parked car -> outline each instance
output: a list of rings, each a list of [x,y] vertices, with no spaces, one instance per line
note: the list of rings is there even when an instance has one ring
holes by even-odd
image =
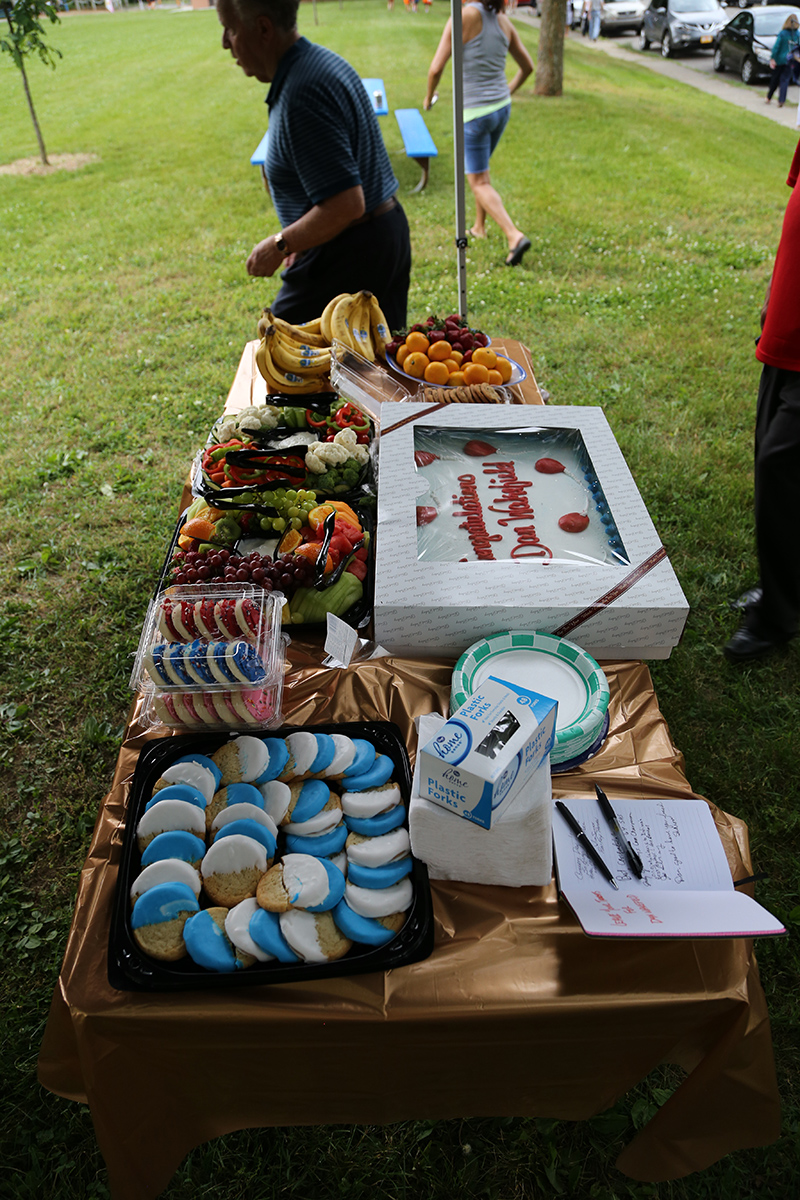
[[[641,50],[645,50],[654,42],[660,43],[662,57],[668,58],[675,52],[713,48],[716,36],[727,21],[727,13],[717,0],[652,0],[644,14],[639,44]]]
[[[748,84],[771,74],[769,65],[773,43],[788,17],[794,13],[800,21],[800,9],[792,6],[770,6],[738,13],[718,34],[715,41],[713,66],[716,72],[723,72],[726,68],[740,73],[743,83]]]
[[[615,34],[629,30],[638,33],[642,27],[645,5],[641,0],[605,0],[602,11],[600,30],[601,34]]]

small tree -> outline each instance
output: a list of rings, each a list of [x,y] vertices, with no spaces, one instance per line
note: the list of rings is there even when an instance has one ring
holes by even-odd
[[[0,8],[8,24],[7,33],[3,33],[0,25],[0,50],[10,54],[21,73],[24,89],[39,145],[42,164],[48,165],[45,146],[33,103],[24,62],[25,57],[35,53],[47,65],[54,68],[58,58],[62,57],[61,52],[48,46],[45,41],[42,20],[46,18],[51,24],[60,22],[54,0],[17,0],[13,5],[4,0],[0,0]]]
[[[566,0],[542,0],[540,32],[536,68],[534,92],[539,95],[560,96],[563,90],[563,51],[566,16]]]

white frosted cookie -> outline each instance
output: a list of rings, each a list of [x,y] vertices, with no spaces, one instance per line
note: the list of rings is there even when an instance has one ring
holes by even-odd
[[[334,743],[334,758],[324,773],[324,778],[341,778],[344,772],[353,762],[356,752],[356,748],[352,739],[346,735],[334,733],[330,735]]]
[[[326,833],[335,828],[342,822],[343,814],[340,799],[335,793],[331,792],[328,800],[323,808],[313,816],[306,820],[301,822],[290,820],[283,827],[285,833],[303,836],[312,836],[316,834]]]
[[[287,783],[277,780],[273,780],[260,785],[259,789],[264,799],[266,812],[271,816],[276,825],[280,825],[287,816],[292,799],[292,794]]]
[[[252,956],[257,962],[264,962],[273,961],[275,956],[265,951],[254,942],[249,932],[249,924],[252,917],[259,907],[255,898],[251,897],[244,900],[230,910],[225,918],[225,930],[231,942],[235,948],[243,953]]]
[[[154,786],[154,792],[172,784],[184,783],[194,787],[204,795],[208,804],[216,789],[215,779],[212,771],[198,763],[188,762],[177,762],[166,768]]]
[[[404,827],[400,827],[385,834],[373,837],[352,833],[347,837],[346,850],[348,860],[358,865],[370,868],[378,867],[407,856],[410,852],[410,842],[408,830]]]
[[[370,889],[354,885],[349,880],[346,884],[345,899],[352,910],[362,916],[372,918],[387,917],[395,913],[405,911],[411,904],[413,897],[413,886],[408,877],[389,887],[380,889]]]
[[[279,919],[281,932],[293,951],[306,962],[321,963],[335,960],[344,956],[352,946],[352,942],[342,934],[335,924],[329,912],[313,913],[299,909],[292,909],[281,914]]]
[[[211,831],[214,835],[225,825],[237,820],[250,819],[270,830],[274,837],[277,838],[277,828],[272,818],[261,808],[251,803],[243,802],[231,804],[217,813],[211,825]]]
[[[137,842],[140,854],[157,835],[164,832],[180,830],[194,834],[202,839],[205,834],[205,814],[201,809],[185,800],[166,799],[155,804],[143,814],[137,826]]]
[[[267,851],[261,843],[245,835],[234,834],[216,840],[207,851],[201,864],[201,874],[205,891],[215,904],[231,908],[245,899],[254,896],[260,879],[267,872],[268,864]]]
[[[191,864],[180,859],[168,858],[150,864],[143,869],[131,885],[130,896],[132,904],[144,892],[163,883],[179,882],[187,884],[198,898],[201,890],[201,882],[199,873]]]
[[[232,782],[252,782],[266,771],[269,763],[269,751],[263,740],[247,735],[243,735],[232,739],[217,750],[211,757],[222,772],[222,785]]]
[[[397,784],[393,782],[388,782],[383,785],[368,791],[344,792],[341,799],[342,809],[347,816],[359,818],[369,818],[384,812],[400,803],[402,798],[400,790]]]

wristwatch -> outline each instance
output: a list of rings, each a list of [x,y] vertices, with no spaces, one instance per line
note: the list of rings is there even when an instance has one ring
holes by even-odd
[[[275,246],[281,255],[285,258],[291,253],[287,245],[283,232],[281,231],[275,236]]]

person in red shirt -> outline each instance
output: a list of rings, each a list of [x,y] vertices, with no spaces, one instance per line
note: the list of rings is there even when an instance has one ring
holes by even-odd
[[[762,333],[756,344],[756,358],[763,363],[756,414],[754,471],[756,540],[760,571],[760,585],[747,591],[735,605],[744,609],[744,621],[723,649],[726,659],[738,664],[762,657],[785,644],[797,634],[800,621],[800,542],[797,532],[798,482],[800,475],[800,289],[797,282],[800,271],[800,188],[794,188],[800,173],[800,147],[798,143],[787,182],[793,190],[786,209],[775,264],[761,314]]]

